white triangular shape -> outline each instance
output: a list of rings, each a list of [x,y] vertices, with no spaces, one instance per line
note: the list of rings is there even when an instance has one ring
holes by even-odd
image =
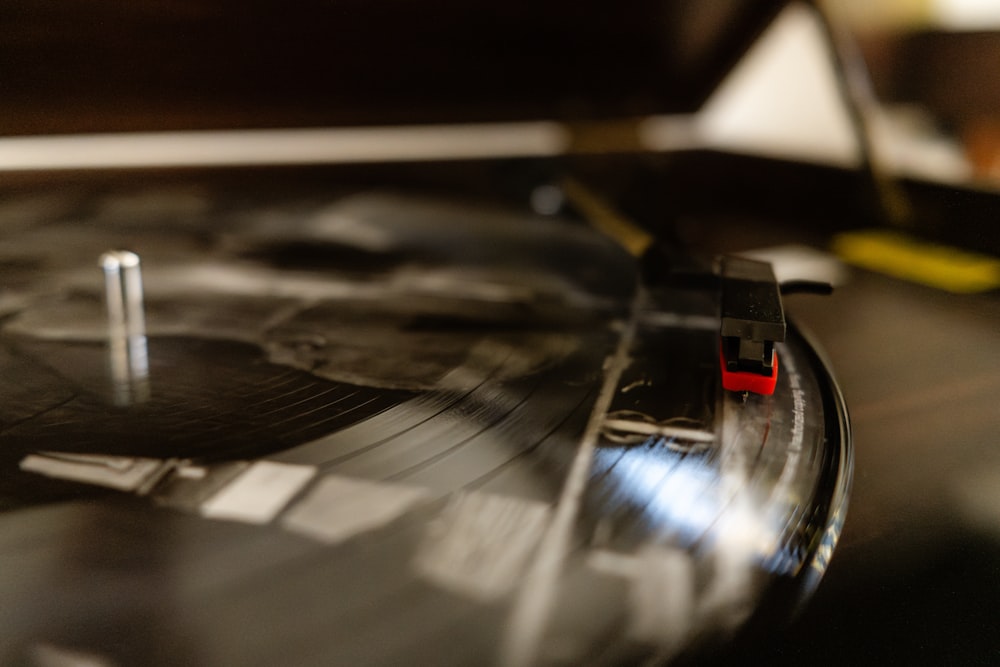
[[[805,6],[792,4],[784,10],[708,100],[697,118],[698,134],[710,147],[733,151],[847,166],[859,164],[858,148],[844,104],[839,94],[836,77],[817,16]]]

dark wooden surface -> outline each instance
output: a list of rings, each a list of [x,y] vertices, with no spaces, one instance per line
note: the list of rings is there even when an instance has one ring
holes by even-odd
[[[645,0],[621,8],[583,2],[509,3],[413,2],[401,0],[278,3],[272,0],[196,2],[192,0],[108,0],[90,3],[14,0],[0,8],[0,62],[3,68],[0,134],[470,121],[553,118],[580,119],[693,109],[785,0],[700,3],[689,0]]]

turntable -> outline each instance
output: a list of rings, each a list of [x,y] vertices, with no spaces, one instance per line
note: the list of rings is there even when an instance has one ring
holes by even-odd
[[[251,55],[252,73],[226,48],[247,47],[243,31],[229,36],[212,11],[177,7],[157,26],[187,26],[182,49],[166,42],[140,11],[116,7],[139,32],[102,42],[96,23],[58,54],[66,79],[41,87],[30,58],[10,102],[41,109],[26,121],[8,120],[8,132],[177,129],[170,123],[289,125],[313,123],[504,120],[534,149],[486,139],[502,125],[69,137],[58,170],[8,173],[0,207],[0,592],[0,660],[6,664],[70,665],[189,664],[640,664],[703,659],[740,634],[772,632],[809,596],[827,567],[844,519],[851,476],[850,432],[841,395],[818,351],[782,311],[780,291],[816,285],[778,282],[767,263],[739,256],[695,257],[622,191],[621,182],[643,171],[617,168],[641,157],[590,154],[589,143],[608,118],[692,106],[783,3],[755,3],[714,16],[709,46],[664,41],[639,12],[598,21],[581,9],[539,10],[526,28],[519,13],[493,8],[506,32],[488,30],[454,5],[442,16],[401,3],[379,33],[360,4],[340,15],[349,44],[380,34],[379,58],[354,71],[315,41],[288,41],[334,24],[331,11],[315,3],[282,23],[257,6],[233,23],[291,48],[276,61]],[[151,67],[149,84],[162,98],[136,94],[136,74],[125,65],[139,43],[153,55],[178,54],[177,67]],[[403,151],[323,166],[353,136]],[[675,38],[698,12],[693,2],[647,6]],[[525,49],[502,66],[488,56],[501,35],[519,34]],[[59,92],[91,112],[71,118],[48,114]],[[458,27],[480,26],[462,34],[467,61],[444,60]],[[423,150],[428,133],[460,139],[443,155]],[[141,149],[116,162],[106,153],[117,140]],[[108,75],[79,87],[69,80],[93,67]],[[407,18],[420,18],[435,39],[414,38]],[[582,130],[522,120],[531,117],[570,119]],[[634,66],[638,58],[659,68],[654,85]],[[248,96],[257,81],[255,117],[234,102]],[[316,62],[328,64],[331,85],[315,86]],[[165,126],[149,127],[152,107],[165,108]],[[435,64],[440,80],[406,78]],[[58,8],[55,35],[75,17]],[[573,78],[562,54],[582,55]],[[487,85],[509,68],[509,89]],[[594,41],[606,31],[633,41]],[[164,158],[171,142],[191,149]]]

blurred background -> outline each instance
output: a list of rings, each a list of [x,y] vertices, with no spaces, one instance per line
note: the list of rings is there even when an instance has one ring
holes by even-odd
[[[540,8],[517,2],[468,5],[448,1],[417,9],[400,0],[386,0],[374,6],[354,0],[332,3],[304,0],[292,10],[268,1],[199,3],[188,0],[108,1],[71,5],[46,0],[4,3],[0,57],[5,66],[0,135],[121,131],[343,126],[540,119],[584,119],[688,113],[698,108],[752,38],[768,24],[767,44],[738,69],[742,79],[757,79],[757,97],[738,95],[740,121],[728,117],[714,122],[713,142],[844,162],[845,129],[836,127],[839,110],[822,40],[803,3],[762,0],[753,3],[643,0],[620,12],[587,3],[551,2]],[[990,0],[816,0],[832,22],[844,56],[857,79],[870,75],[868,119],[882,160],[905,170],[939,178],[997,182],[1000,103],[1000,6]],[[742,136],[750,125],[758,126],[754,137]],[[709,100],[707,112],[723,104]],[[651,146],[665,147],[662,135]]]
[[[971,175],[977,179],[996,180],[998,176],[998,150],[1000,89],[1000,4],[986,0],[885,0],[874,3],[855,0],[834,0],[830,10],[840,12],[854,31],[871,73],[875,93],[899,124],[910,124],[914,132],[924,131],[952,138],[960,148]]]

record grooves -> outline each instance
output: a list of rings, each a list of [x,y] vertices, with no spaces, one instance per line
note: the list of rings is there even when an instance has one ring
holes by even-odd
[[[99,664],[580,664],[605,664],[693,655],[711,638],[731,636],[755,614],[772,614],[793,603],[809,572],[822,570],[821,545],[834,543],[850,477],[848,439],[842,404],[823,366],[794,328],[779,346],[782,368],[773,397],[723,391],[718,375],[719,294],[667,286],[639,287],[634,258],[580,222],[488,205],[375,191],[340,197],[315,193],[297,202],[233,201],[204,184],[181,207],[161,207],[172,196],[157,189],[68,195],[60,220],[27,214],[1,227],[0,263],[7,278],[0,305],[0,591],[8,614],[0,625],[0,662],[21,665],[74,656]],[[127,244],[142,260],[141,311],[125,279],[105,284],[95,262],[100,254]],[[115,312],[105,286],[121,287],[125,308]],[[771,592],[792,581],[795,594],[775,600]],[[309,247],[307,261],[296,262],[294,249]]]

